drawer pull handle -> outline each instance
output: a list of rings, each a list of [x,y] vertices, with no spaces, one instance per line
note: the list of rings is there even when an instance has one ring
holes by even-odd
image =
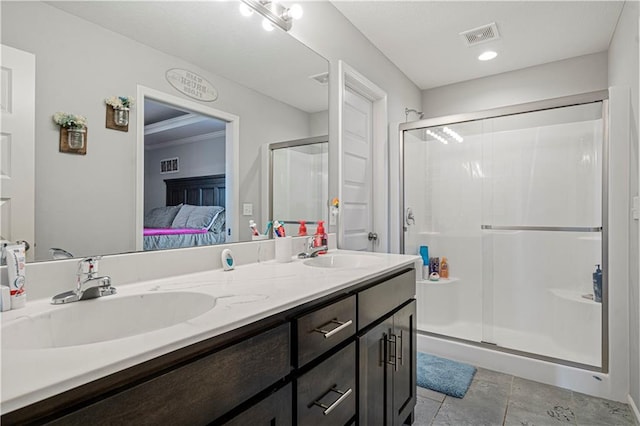
[[[399,337],[394,334],[390,334],[388,337],[385,333],[383,339],[385,343],[385,362],[388,364],[393,366],[395,371],[398,371],[398,359],[397,348],[398,346],[397,337]],[[392,352],[389,348],[392,343],[393,347]]]
[[[397,355],[397,360],[401,361],[400,362],[400,365],[404,365],[403,360],[404,360],[403,353],[403,332],[401,329],[398,337],[397,338],[399,341],[398,347],[399,355]]]
[[[348,397],[352,392],[351,388],[345,391],[338,390],[335,385],[334,387],[330,389],[327,393],[325,393],[321,399],[332,391],[341,395],[335,402],[328,406],[325,404],[319,402],[319,400],[313,402],[313,404],[320,407],[324,409],[323,414],[328,415],[332,411]]]
[[[354,322],[351,319],[345,322],[341,322],[335,319],[326,324],[327,325],[322,326],[323,328],[330,324],[337,324],[339,326],[329,331],[319,328],[314,329],[313,331],[318,332],[323,334],[325,339],[330,337],[348,327]]]

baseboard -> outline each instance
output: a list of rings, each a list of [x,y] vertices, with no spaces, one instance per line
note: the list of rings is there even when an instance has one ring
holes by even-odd
[[[627,398],[628,399],[628,403],[635,417],[636,424],[640,426],[640,412],[633,399],[629,394]]]

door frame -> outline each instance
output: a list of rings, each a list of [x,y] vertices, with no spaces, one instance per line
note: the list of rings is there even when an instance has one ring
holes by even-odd
[[[377,244],[373,246],[374,251],[383,252],[389,252],[389,206],[388,202],[389,192],[388,138],[387,93],[378,86],[345,62],[340,60],[338,65],[339,71],[338,82],[339,86],[338,95],[338,179],[339,183],[338,192],[338,198],[342,201],[343,191],[343,140],[344,94],[346,87],[372,102],[373,111],[372,116],[372,153],[371,157],[372,165],[372,210],[374,231],[378,234]],[[343,222],[339,219],[338,224],[337,244],[339,248],[343,246],[344,235]]]
[[[202,104],[141,85],[137,85],[137,92],[138,105],[137,112],[136,178],[135,205],[136,251],[143,250],[144,191],[144,99],[146,98],[158,101],[224,121],[226,122],[225,137],[225,180],[226,242],[232,242],[237,239],[239,228],[238,206],[239,202],[239,183],[236,175],[239,171],[239,135],[240,117]]]

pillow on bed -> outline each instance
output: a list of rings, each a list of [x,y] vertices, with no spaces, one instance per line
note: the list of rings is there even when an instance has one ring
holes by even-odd
[[[218,213],[214,219],[211,228],[210,227],[211,232],[217,233],[218,234],[225,231],[225,217],[226,215],[224,209]]]
[[[225,208],[218,206],[203,206],[183,205],[175,217],[170,227],[178,228],[210,229],[216,217]]]
[[[144,228],[170,228],[175,218],[182,206],[182,204],[178,204],[180,205],[174,206],[158,207],[151,210],[145,215],[144,220]]]

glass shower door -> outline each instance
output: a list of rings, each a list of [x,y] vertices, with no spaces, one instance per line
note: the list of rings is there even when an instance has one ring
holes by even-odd
[[[418,329],[429,332],[477,342],[482,341],[482,284],[483,270],[481,221],[482,199],[482,182],[485,176],[481,165],[482,157],[483,121],[465,123],[406,131],[404,137],[404,182],[405,204],[414,219],[406,225],[405,240],[405,253],[418,254],[420,246],[428,246],[430,256],[441,260],[446,257],[449,264],[449,278],[431,282],[427,273],[423,277],[418,270],[417,294],[418,306]]]
[[[501,347],[593,366],[601,366],[601,304],[593,300],[592,274],[602,262],[602,159],[603,145],[602,102],[547,110],[485,120],[485,132],[483,144],[483,167],[490,178],[483,180],[482,230],[483,234],[483,340]]]
[[[418,329],[424,332],[496,346],[502,349],[565,362],[598,367],[602,365],[602,303],[593,300],[592,274],[602,261],[602,175],[603,133],[602,102],[586,104],[404,131],[403,151],[405,224],[404,253],[418,254],[421,246],[428,246],[429,257],[447,258],[450,267],[448,279],[431,280],[429,275],[417,274]]]

